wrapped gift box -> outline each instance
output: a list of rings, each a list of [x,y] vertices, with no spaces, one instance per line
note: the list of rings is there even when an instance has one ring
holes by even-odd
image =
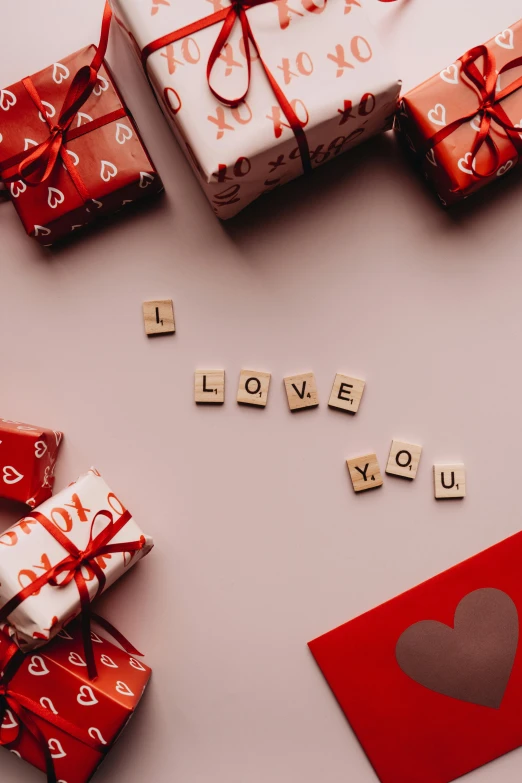
[[[230,218],[258,196],[302,174],[303,164],[294,133],[261,64],[260,56],[297,117],[306,134],[312,168],[334,158],[356,144],[389,127],[401,86],[359,2],[299,0],[290,5],[270,2],[245,11],[260,54],[250,42],[252,62],[251,85],[245,99],[235,107],[226,105],[211,92],[207,78],[207,62],[224,21],[194,31],[194,23],[208,16],[213,7],[217,13],[230,6],[229,0],[185,0],[153,4],[139,0],[111,0],[117,18],[140,56],[151,43],[187,25],[191,26],[180,40],[165,45],[147,57],[146,70],[161,107],[195,171],[214,210],[220,218]],[[241,25],[237,21],[212,70],[211,85],[225,99],[243,94],[247,82],[246,46],[240,35]]]
[[[25,503],[33,508],[51,497],[54,483],[54,470],[59,448],[63,437],[61,432],[13,421],[0,419],[0,468],[1,472],[0,489],[0,496]]]
[[[23,151],[31,151],[49,138],[50,130],[58,118],[74,76],[81,67],[90,64],[97,48],[89,46],[33,75],[31,79],[45,110],[45,115],[38,109],[22,80],[0,91],[0,174],[7,183],[11,199],[28,233],[46,246],[91,223],[95,218],[112,213],[134,201],[162,190],[162,183],[145,148],[133,119],[124,103],[107,65],[102,65],[92,92],[76,115],[69,130],[65,134],[61,157],[68,155],[90,198],[85,201],[60,157],[47,180],[33,187],[24,181],[8,181],[15,168],[8,163]],[[80,129],[84,129],[82,135],[72,138]]]
[[[0,536],[0,605],[4,614],[8,603],[65,559],[68,553],[38,519],[42,516],[47,519],[51,528],[56,529],[82,553],[87,549],[91,540],[112,524],[128,515],[128,520],[108,542],[115,546],[139,541],[139,551],[119,551],[92,558],[105,576],[105,590],[152,549],[153,541],[141,529],[95,469],[91,469],[68,487],[41,505],[30,515],[24,518]],[[67,585],[46,583],[36,592],[25,598],[5,618],[15,630],[17,643],[25,650],[44,645],[81,611],[80,593],[76,583],[73,579]],[[100,582],[91,565],[86,561],[81,569],[91,600],[97,595]],[[68,574],[65,570],[57,579],[60,584]]]
[[[402,99],[396,121],[396,129],[419,162],[425,178],[431,182],[444,206],[463,199],[484,186],[502,177],[517,165],[521,148],[521,136],[515,132],[509,132],[496,122],[492,120],[489,135],[499,151],[497,161],[488,143],[483,144],[474,160],[474,148],[479,136],[482,115],[480,90],[467,73],[463,63],[465,55],[408,93]],[[501,72],[496,82],[493,107],[509,125],[522,127],[522,89],[515,89],[504,97],[499,98],[507,88],[515,87],[522,74],[522,67],[506,68],[512,61],[522,56],[522,20],[495,36],[485,46],[494,85],[496,72]],[[480,55],[474,64],[478,71],[479,81],[485,82],[485,68],[484,57]],[[435,135],[455,124],[455,128],[436,144]]]
[[[99,676],[95,683],[87,680],[80,629],[74,624],[61,632],[58,638],[37,654],[28,654],[8,684],[8,694],[17,706],[21,705],[21,717],[7,703],[0,731],[0,741],[21,758],[42,770],[46,769],[42,741],[48,744],[57,780],[69,783],[87,783],[127,723],[137,706],[151,675],[151,669],[96,633],[92,634]],[[7,636],[0,635],[0,662],[9,648],[10,643]],[[38,740],[29,728],[34,722],[42,735]]]

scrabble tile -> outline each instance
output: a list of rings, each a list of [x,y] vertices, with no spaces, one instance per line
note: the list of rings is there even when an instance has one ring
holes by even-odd
[[[423,447],[396,440],[392,441],[386,471],[387,473],[407,478],[413,480],[416,476]]]
[[[143,302],[143,315],[146,334],[151,335],[173,333],[175,332],[175,325],[173,305],[172,300],[157,300],[151,301]]]
[[[370,454],[368,455],[347,460],[347,464],[352,482],[355,493],[379,487],[384,483],[381,474],[376,454]]]
[[[365,381],[341,374],[336,374],[328,405],[331,407],[343,410],[355,414],[358,410],[365,386]]]
[[[318,406],[319,402],[314,373],[308,373],[284,378],[284,382],[290,410],[293,411]]]
[[[247,370],[241,370],[237,398],[237,403],[252,405],[262,407],[266,407],[268,395],[271,373],[260,372]]]
[[[223,404],[225,397],[225,370],[195,370],[195,399],[196,403]]]
[[[434,465],[434,478],[435,498],[439,499],[458,498],[463,498],[466,494],[466,476],[464,464],[455,464],[451,465]]]

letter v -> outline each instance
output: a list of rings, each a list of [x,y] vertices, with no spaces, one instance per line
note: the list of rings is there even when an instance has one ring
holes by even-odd
[[[304,399],[306,386],[307,381],[303,381],[302,387],[302,391],[300,393],[299,391],[295,384],[292,384],[292,388],[293,388],[300,399]]]

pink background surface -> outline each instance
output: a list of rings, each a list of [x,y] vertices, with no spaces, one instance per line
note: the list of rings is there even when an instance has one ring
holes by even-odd
[[[124,216],[62,249],[47,253],[26,237],[10,204],[0,205],[1,417],[63,429],[66,437],[57,471],[57,489],[94,463],[156,541],[154,553],[103,599],[101,608],[146,654],[155,676],[138,713],[96,777],[98,781],[211,783],[376,782],[375,776],[306,647],[305,642],[520,529],[520,382],[522,182],[518,172],[452,214],[445,214],[401,156],[391,136],[376,140],[318,171],[311,182],[299,180],[252,207],[232,223],[220,224],[211,212],[122,37],[114,33],[108,57],[167,187],[167,196],[132,216]],[[406,90],[520,18],[518,0],[402,0],[389,6],[366,0],[366,6],[401,69]],[[2,7],[1,82],[6,85],[97,39],[103,0],[17,0]],[[424,445],[418,478],[413,484],[389,477],[380,491],[354,496],[344,459],[376,450],[383,470],[393,437]],[[435,503],[432,487],[433,462],[466,462],[469,496],[462,502]],[[272,371],[273,377],[267,410],[241,408],[234,402],[240,367]],[[293,417],[287,409],[282,376],[314,370],[322,405]],[[368,388],[355,418],[326,408],[336,371],[366,378]],[[176,336],[147,340],[142,327],[141,301],[173,297],[178,329]],[[224,407],[197,408],[193,402],[194,368],[225,368],[228,394]],[[469,776],[476,783],[518,783],[522,769],[522,749]],[[2,783],[40,781],[39,773],[5,752],[0,759]],[[2,505],[0,522],[6,528],[23,509]]]

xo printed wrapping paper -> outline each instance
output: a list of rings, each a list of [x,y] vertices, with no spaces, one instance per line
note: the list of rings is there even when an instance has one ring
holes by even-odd
[[[0,497],[11,499],[25,503],[33,508],[48,499],[52,494],[56,460],[63,436],[61,432],[0,418]]]
[[[521,745],[522,653],[519,630],[522,605],[520,566],[522,555],[522,533],[517,534],[309,643],[311,651],[382,783],[449,783]]]
[[[134,658],[93,631],[92,638],[99,676],[94,683],[87,678],[80,628],[73,624],[66,630],[62,630],[54,641],[36,654],[29,653],[8,686],[15,696],[19,694],[32,700],[48,719],[28,712],[41,731],[51,753],[57,779],[65,783],[86,783],[103,760],[105,754],[86,743],[92,741],[100,746],[105,752],[109,750],[136,708],[151,675],[151,670],[141,660]],[[0,740],[17,756],[45,771],[44,754],[35,739],[12,710],[7,709],[0,730]],[[56,715],[73,724],[77,735],[86,737],[84,742],[53,724]],[[0,634],[0,661],[9,642],[7,637]]]
[[[464,73],[461,62],[457,60],[408,93],[402,98],[396,120],[396,128],[407,146],[418,158],[424,177],[432,183],[444,207],[460,201],[486,185],[503,177],[519,163],[519,153],[504,129],[492,121],[491,136],[499,151],[498,164],[489,177],[476,176],[472,170],[473,148],[480,130],[479,99],[478,91]],[[522,55],[522,20],[487,41],[486,47],[494,58],[497,72],[509,63]],[[518,89],[499,103],[513,125],[522,127],[522,90]],[[468,114],[473,116],[425,154],[426,145],[436,132]],[[522,75],[522,67],[517,67],[501,74],[497,81],[497,95]],[[475,169],[487,173],[494,163],[490,150],[484,144],[477,157]],[[482,58],[476,62],[480,73],[484,75],[484,62]]]
[[[7,602],[61,561],[67,554],[61,545],[36,519],[28,515],[0,536],[0,605],[4,606]],[[94,468],[35,510],[46,516],[81,552],[87,548],[95,515],[102,511],[108,511],[116,522],[126,509]],[[23,650],[35,648],[45,644],[79,614],[81,608],[79,592],[74,580],[65,585],[46,584],[36,593],[26,598],[8,617],[17,643]],[[154,547],[152,539],[144,534],[132,516],[110,542],[115,544],[137,540],[143,540],[143,548],[137,552],[116,552],[95,558],[106,579],[105,590]],[[97,577],[86,563],[82,569],[91,599],[96,595],[99,584]],[[107,524],[107,517],[102,515],[94,523],[93,535],[98,535]]]
[[[145,148],[133,119],[124,104],[106,63],[101,67],[93,91],[74,119],[71,128],[75,128],[124,108],[127,115],[106,125],[96,128],[69,142],[65,141],[65,147],[92,200],[85,204],[63,163],[58,161],[49,178],[39,185],[31,186],[22,181],[7,183],[8,192],[27,232],[43,245],[49,245],[87,225],[97,218],[117,211],[131,202],[162,190],[162,183]],[[0,164],[21,152],[37,146],[49,137],[49,125],[36,107],[21,81],[0,91]],[[50,121],[57,120],[68,90],[77,71],[92,61],[96,48],[89,46],[35,74],[31,77]]]
[[[333,159],[356,144],[389,127],[401,86],[358,0],[278,0],[246,11],[262,58],[294,110],[308,140],[312,168]],[[269,83],[253,45],[251,85],[245,99],[235,109],[226,106],[211,93],[206,74],[207,63],[222,22],[187,36],[150,55],[146,68],[158,100],[176,136],[191,163],[216,214],[223,219],[232,217],[257,197],[302,174],[303,168],[296,139]],[[159,3],[155,0],[111,0],[117,19],[139,53],[154,40],[229,6],[229,0],[188,0]],[[225,98],[241,95],[247,85],[247,60],[238,22],[212,70],[211,83]]]

